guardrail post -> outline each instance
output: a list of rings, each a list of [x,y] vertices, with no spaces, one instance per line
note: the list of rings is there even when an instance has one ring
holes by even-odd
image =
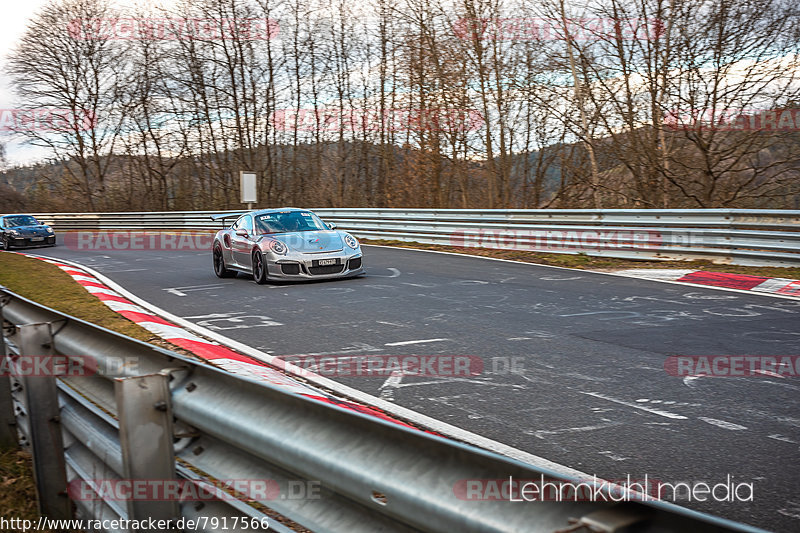
[[[68,519],[72,517],[71,503],[67,495],[67,487],[64,452],[56,379],[54,375],[37,375],[33,374],[23,378],[23,390],[29,411],[30,441],[33,458],[34,475],[38,497],[39,510],[41,515],[57,519]],[[32,358],[53,356],[53,343],[50,323],[19,325],[20,355]]]
[[[16,427],[16,418],[14,414],[10,375],[7,371],[9,367],[9,362],[7,359],[7,350],[5,340],[5,326],[3,316],[3,307],[7,302],[7,296],[0,292],[0,449],[6,449],[18,446],[18,439]]]
[[[167,484],[177,480],[173,438],[173,422],[168,373],[116,379],[115,392],[119,422],[120,440],[125,478],[132,481],[150,480],[157,482],[153,486],[160,486],[162,495]],[[177,520],[180,516],[179,502],[175,498],[163,497],[159,500],[138,499],[134,497],[127,501],[129,520]]]

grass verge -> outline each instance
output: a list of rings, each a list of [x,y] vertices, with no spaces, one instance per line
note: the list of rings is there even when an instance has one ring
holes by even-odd
[[[110,309],[59,268],[47,262],[13,253],[0,252],[0,284],[19,295],[56,310],[133,338],[188,355],[188,352],[167,342],[145,329]]]
[[[14,519],[29,520],[35,524],[39,519],[36,490],[33,479],[32,462],[31,455],[27,452],[17,449],[0,450],[0,509],[3,517],[7,520]]]
[[[716,264],[709,261],[656,261],[621,259],[604,257],[594,257],[583,254],[557,254],[517,250],[505,250],[482,248],[470,248],[390,240],[362,240],[362,244],[367,244],[451,252],[477,256],[497,258],[555,266],[608,272],[629,269],[683,269],[722,272],[777,278],[800,279],[800,268],[796,267],[741,266]]]

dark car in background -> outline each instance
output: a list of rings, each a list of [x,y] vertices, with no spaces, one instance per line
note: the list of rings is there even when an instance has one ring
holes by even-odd
[[[0,216],[0,247],[4,250],[8,250],[13,247],[52,246],[56,245],[56,238],[53,229],[49,226],[40,222],[34,217],[30,215],[18,214],[13,215],[4,215]]]

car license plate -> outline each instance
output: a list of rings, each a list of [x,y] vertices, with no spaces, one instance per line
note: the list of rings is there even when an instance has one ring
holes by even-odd
[[[319,261],[319,266],[323,266],[334,265],[338,263],[337,259],[322,259],[320,260]]]
[[[30,238],[31,242],[43,241],[44,239],[44,237],[34,237]]]

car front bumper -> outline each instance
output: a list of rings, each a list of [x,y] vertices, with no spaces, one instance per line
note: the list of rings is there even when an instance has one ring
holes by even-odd
[[[364,273],[362,254],[359,252],[351,255],[339,255],[315,257],[313,259],[285,258],[274,260],[267,258],[268,274],[270,279],[283,280],[307,280],[340,278],[356,276]],[[334,259],[338,262],[333,265],[320,266],[317,262]]]
[[[55,235],[50,235],[45,237],[35,236],[14,236],[6,235],[5,238],[7,239],[11,247],[25,247],[48,246],[56,245],[56,239]]]

